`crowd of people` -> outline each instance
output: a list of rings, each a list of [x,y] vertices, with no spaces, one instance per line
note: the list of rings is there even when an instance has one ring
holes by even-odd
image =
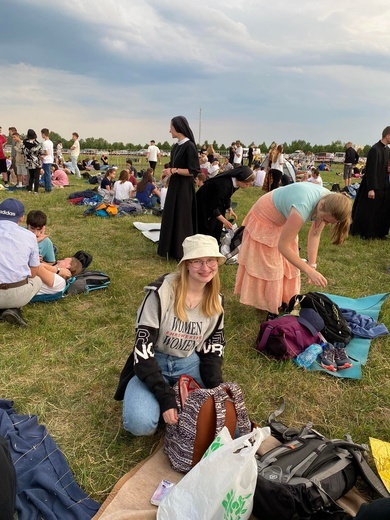
[[[177,408],[172,387],[182,374],[191,375],[201,387],[212,388],[222,383],[222,364],[225,345],[223,300],[220,294],[219,267],[226,261],[219,248],[223,228],[228,231],[237,217],[230,200],[237,189],[246,189],[254,184],[265,189],[266,193],[257,200],[243,220],[244,230],[234,289],[242,304],[264,311],[264,318],[269,320],[277,317],[294,295],[300,293],[302,272],[310,283],[321,290],[327,286],[327,280],[316,266],[321,235],[326,226],[330,226],[333,244],[342,245],[349,233],[367,238],[386,238],[390,225],[390,126],[384,129],[381,140],[371,148],[367,158],[366,172],[352,210],[352,200],[343,193],[332,193],[324,187],[319,170],[312,167],[310,176],[294,183],[283,182],[285,160],[282,145],[274,143],[262,165],[248,154],[248,165],[244,165],[241,141],[235,141],[222,165],[212,145],[198,150],[190,125],[184,116],[176,116],[170,121],[170,133],[177,142],[173,147],[170,160],[165,166],[158,184],[154,176],[156,165],[161,158],[155,142],[151,141],[148,158],[150,166],[137,181],[130,158],[116,181],[117,168],[109,167],[107,157],[101,158],[102,168],[95,157],[81,167],[86,170],[103,170],[100,189],[113,193],[113,202],[119,203],[136,197],[145,208],[153,208],[160,202],[163,207],[158,255],[178,262],[177,271],[160,277],[146,287],[146,294],[138,311],[134,346],[122,370],[115,398],[123,401],[123,421],[125,429],[135,435],[153,435],[161,421],[167,424],[177,424]],[[36,294],[48,294],[63,290],[67,279],[81,272],[82,266],[76,258],[57,260],[53,244],[46,234],[47,216],[40,210],[30,211],[24,228],[25,207],[19,199],[9,197],[0,202],[0,320],[21,326],[27,325],[21,310]],[[38,142],[36,133],[31,128],[23,142],[15,129],[11,128],[17,177],[23,185],[28,174],[28,192],[37,192],[41,168],[45,192],[65,181],[66,172],[61,169],[62,147],[56,149],[56,163],[48,129],[42,129],[43,144]],[[299,234],[305,223],[310,223],[307,241],[307,260],[301,258],[298,243]],[[78,135],[74,132],[70,163],[76,176],[81,175],[77,163],[79,151]],[[350,165],[358,159],[349,152],[343,175],[348,179],[351,174]],[[24,169],[21,163],[21,154],[25,157]],[[0,170],[5,164],[0,156]]]

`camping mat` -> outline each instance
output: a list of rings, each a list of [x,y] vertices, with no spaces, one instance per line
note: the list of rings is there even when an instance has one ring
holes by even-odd
[[[154,242],[158,242],[160,236],[161,222],[155,223],[133,222],[134,227],[142,232],[143,235],[150,240]]]
[[[150,499],[158,485],[163,479],[178,483],[184,475],[173,470],[170,465],[169,460],[163,449],[163,441],[161,441],[152,455],[140,463],[121,478],[117,483],[97,513],[92,520],[156,520],[157,507],[150,504]],[[349,514],[355,515],[361,504],[365,502],[354,487],[339,502]],[[280,444],[275,438],[269,436],[261,445],[258,451],[260,456]],[[251,515],[250,520],[256,520],[255,516]]]
[[[354,337],[348,345],[347,350],[348,355],[351,359],[353,364],[351,368],[335,372],[332,372],[321,367],[318,362],[313,363],[308,370],[313,371],[319,370],[336,377],[342,378],[361,379],[362,375],[361,366],[366,364],[368,356],[371,340],[366,338]],[[382,305],[387,298],[389,293],[383,293],[355,299],[331,294],[325,294],[341,308],[351,309],[356,311],[358,314],[362,314],[370,316],[377,322],[379,314]]]

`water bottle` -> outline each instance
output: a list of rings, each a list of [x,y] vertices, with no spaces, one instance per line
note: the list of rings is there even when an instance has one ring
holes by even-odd
[[[309,368],[312,364],[317,358],[319,354],[321,354],[323,349],[321,345],[314,343],[305,349],[304,351],[294,358],[294,362],[300,367]]]

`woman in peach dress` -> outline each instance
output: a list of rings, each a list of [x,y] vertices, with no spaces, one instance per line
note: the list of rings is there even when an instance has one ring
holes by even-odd
[[[240,302],[268,312],[268,320],[276,317],[283,303],[288,303],[292,297],[300,292],[300,274],[302,270],[307,276],[310,282],[319,287],[325,287],[328,281],[317,269],[317,256],[321,233],[327,224],[332,225],[332,240],[334,244],[342,244],[348,234],[351,216],[351,200],[341,194],[333,193],[318,185],[310,183],[296,183],[272,191],[261,197],[250,210],[243,223],[245,229],[238,259],[239,265],[236,278],[235,293],[240,294]],[[299,258],[298,233],[306,221],[312,221],[308,236],[307,249],[308,261]]]

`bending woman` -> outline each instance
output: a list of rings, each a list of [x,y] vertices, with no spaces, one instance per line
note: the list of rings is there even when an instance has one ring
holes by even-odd
[[[220,243],[222,229],[224,226],[228,229],[232,229],[232,223],[224,217],[227,210],[231,218],[237,219],[237,215],[233,211],[231,205],[231,197],[235,191],[239,188],[245,189],[253,184],[255,175],[248,166],[241,166],[218,175],[208,180],[199,189],[196,194],[198,225],[198,232],[212,236]]]
[[[308,276],[310,283],[323,288],[327,285],[327,280],[317,269],[317,255],[322,231],[327,224],[332,224],[332,243],[342,244],[348,234],[351,217],[351,200],[341,194],[331,192],[321,186],[310,183],[296,183],[277,189],[262,196],[250,210],[243,223],[245,227],[242,243],[238,258],[239,266],[236,278],[235,293],[240,294],[240,302],[269,312],[269,318],[275,317],[282,303],[288,303],[292,296],[300,292],[300,271]],[[307,249],[308,263],[299,257],[298,234],[304,223],[309,220],[312,222],[308,236]]]
[[[158,254],[163,257],[180,260],[183,254],[182,243],[185,238],[197,233],[195,193],[194,180],[200,171],[198,155],[194,137],[186,118],[182,116],[176,116],[171,120],[170,132],[173,138],[179,139],[171,151],[170,170],[171,176],[162,218],[160,236],[158,247]]]
[[[218,247],[216,240],[212,237],[198,234],[187,238],[183,243],[184,255],[178,266],[178,272],[163,276],[145,288],[147,293],[138,311],[136,330],[135,346],[122,371],[115,399],[123,401],[123,415],[124,427],[134,435],[151,435],[155,433],[161,416],[166,424],[175,424],[177,420],[177,410],[174,392],[171,386],[184,374],[190,375],[203,387],[214,388],[222,382],[222,361],[225,344],[222,299],[219,293],[220,287],[218,268],[225,260]]]

